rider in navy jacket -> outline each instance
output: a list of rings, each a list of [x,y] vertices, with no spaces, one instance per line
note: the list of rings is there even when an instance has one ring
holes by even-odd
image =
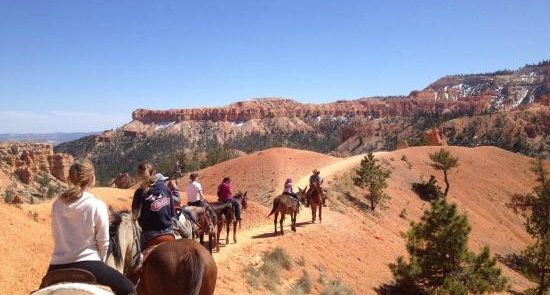
[[[132,208],[134,212],[139,212],[138,222],[142,229],[145,244],[156,236],[173,233],[172,226],[172,217],[175,217],[175,206],[171,191],[170,191],[165,182],[168,178],[159,173],[154,175],[154,183],[149,187],[137,189],[135,193],[132,204]]]

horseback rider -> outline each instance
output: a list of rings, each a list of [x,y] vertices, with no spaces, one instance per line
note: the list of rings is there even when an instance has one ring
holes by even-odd
[[[132,211],[138,214],[137,220],[142,229],[142,240],[144,247],[141,249],[166,241],[174,240],[175,239],[172,227],[173,223],[172,218],[176,217],[175,203],[170,190],[165,183],[168,178],[160,173],[156,173],[151,177],[146,178],[143,182],[140,188],[135,191],[132,206]]]
[[[70,268],[76,268],[88,271],[95,276],[97,283],[108,286],[118,295],[137,294],[133,283],[116,270],[106,265],[107,252],[109,247],[109,218],[107,208],[104,202],[96,198],[90,191],[95,186],[95,176],[93,164],[89,161],[74,162],[69,169],[69,180],[72,186],[59,196],[52,205],[52,233],[54,241],[54,249],[48,272]]]
[[[184,214],[186,218],[192,222],[193,224],[197,223],[191,212],[186,208],[181,206],[181,195],[176,180],[170,180],[167,182],[167,186],[171,193],[174,203],[176,215],[176,219],[178,219],[180,215],[180,214]]]
[[[317,169],[313,169],[311,177],[310,175],[309,181],[310,187],[307,194],[308,196],[314,191],[312,190],[317,190],[318,194],[321,196],[322,200],[323,207],[326,207],[326,199],[327,197],[322,185],[324,181],[321,177],[320,175],[320,171]]]
[[[208,203],[204,197],[202,187],[198,180],[199,176],[197,172],[190,173],[190,182],[187,186],[188,207],[189,206],[204,207],[208,210],[210,215],[215,219],[216,215],[214,211]]]
[[[237,221],[241,220],[240,203],[232,197],[232,190],[231,181],[230,177],[224,177],[221,184],[218,187],[218,197],[221,202],[230,202],[232,205],[235,212],[235,216]]]
[[[285,181],[283,193],[284,194],[288,195],[294,198],[299,201],[299,199],[296,193],[294,193],[293,189],[293,185],[292,180],[291,178],[287,178],[287,180]]]

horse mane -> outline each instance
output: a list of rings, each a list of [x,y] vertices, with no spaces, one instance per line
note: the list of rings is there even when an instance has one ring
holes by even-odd
[[[118,234],[120,226],[122,222],[122,214],[129,214],[129,211],[126,209],[116,212],[111,209],[111,221],[109,225],[109,246],[107,256],[113,255],[114,260],[117,267],[121,265],[122,261],[122,254],[120,246],[119,236]]]

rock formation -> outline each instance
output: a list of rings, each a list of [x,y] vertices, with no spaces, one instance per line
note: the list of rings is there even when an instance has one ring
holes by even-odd
[[[64,182],[68,182],[68,178],[70,166],[73,164],[74,160],[73,156],[68,154],[60,153],[48,156],[48,161],[50,169],[50,173],[59,180]]]
[[[133,183],[133,179],[131,177],[128,173],[121,173],[111,181],[110,186],[114,186],[117,188],[119,188],[126,189],[131,187]]]
[[[68,170],[70,166],[74,161],[72,156],[68,154],[54,154],[52,145],[50,144],[23,142],[7,142],[0,144],[0,169],[7,174],[15,174],[24,184],[31,184],[36,176],[42,173],[51,174],[60,181],[67,182]]]

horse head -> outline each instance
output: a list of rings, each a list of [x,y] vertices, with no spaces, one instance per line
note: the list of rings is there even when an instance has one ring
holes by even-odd
[[[240,202],[242,209],[247,209],[248,206],[248,202],[247,191],[243,192],[245,193],[239,192],[239,193],[235,195],[235,199],[236,199]]]
[[[123,274],[134,268],[142,262],[140,242],[140,228],[136,221],[128,211],[124,210],[117,212],[110,207],[109,210],[111,221],[109,227],[109,245],[106,262],[110,266],[116,269]]]
[[[302,190],[299,186],[297,194],[299,197],[300,202],[305,205],[306,204],[307,196],[307,191],[308,187],[307,186],[303,189]]]

